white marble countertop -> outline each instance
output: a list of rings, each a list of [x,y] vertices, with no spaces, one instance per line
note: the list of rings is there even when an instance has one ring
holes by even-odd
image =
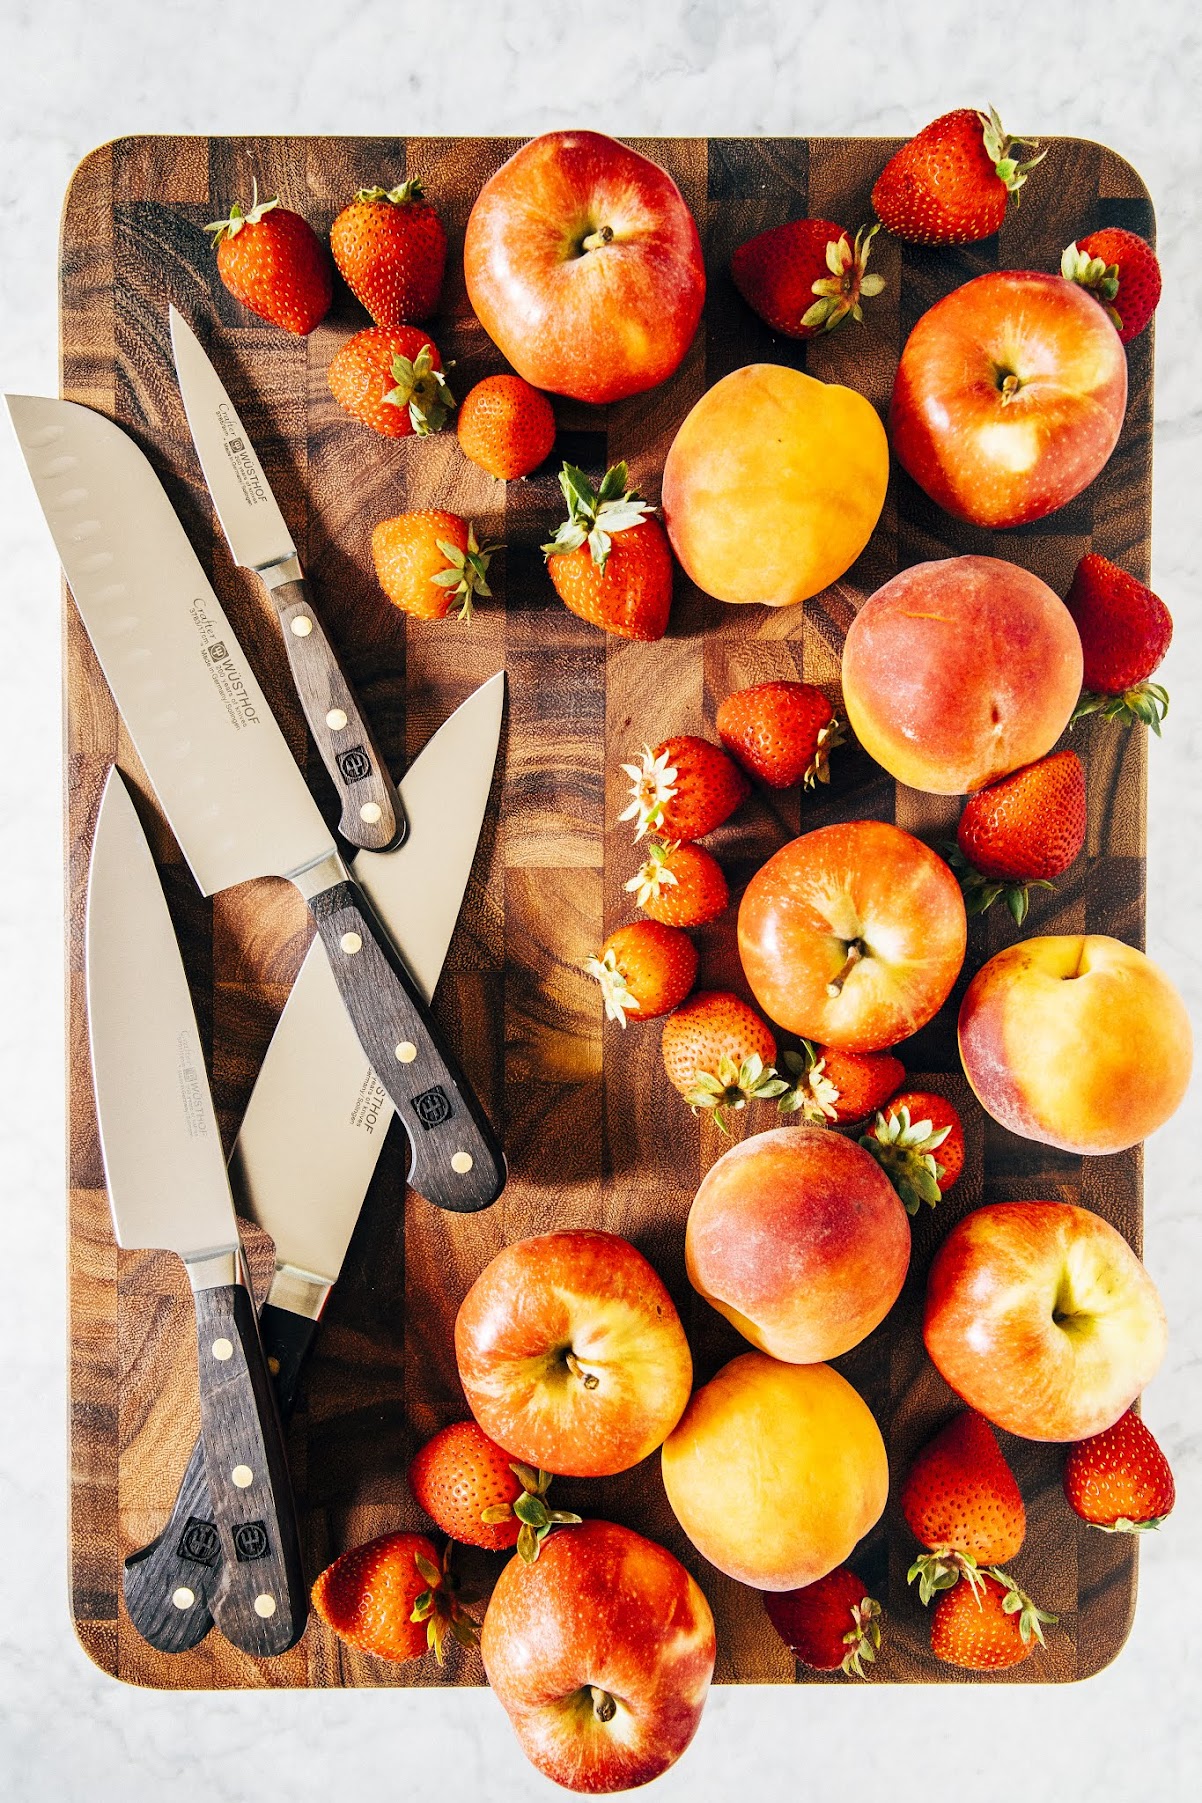
[[[1202,476],[1202,286],[1196,271],[1202,185],[1202,44],[1185,0],[1075,0],[1004,14],[972,0],[790,4],[788,0],[671,0],[553,9],[535,0],[318,7],[314,0],[189,8],[176,0],[7,0],[0,13],[4,101],[0,133],[0,386],[55,393],[55,264],[59,204],[74,164],[100,140],[133,132],[504,132],[522,135],[570,123],[625,133],[907,133],[951,106],[993,100],[1012,129],[1107,140],[1143,173],[1158,210],[1165,293],[1158,317],[1153,581],[1175,612],[1177,637],[1164,675],[1176,698],[1163,743],[1152,747],[1149,941],[1201,1021],[1202,623],[1198,513]],[[61,861],[57,571],[7,430],[0,431],[3,632],[0,791],[8,879],[0,886],[0,1137],[8,1259],[0,1364],[0,1792],[15,1803],[136,1803],[426,1795],[487,1803],[563,1794],[531,1773],[488,1692],[156,1694],[121,1688],[89,1665],[70,1634],[65,1593],[64,1231],[61,1070]],[[1202,1735],[1192,1643],[1202,1616],[1201,1205],[1192,1175],[1198,1085],[1190,1102],[1147,1148],[1147,1258],[1174,1327],[1168,1362],[1146,1397],[1146,1414],[1176,1466],[1180,1503],[1169,1527],[1145,1545],[1136,1629],[1117,1663],[1083,1687],[718,1689],[692,1750],[655,1789],[665,1799],[904,1797],[931,1803],[1185,1797],[1202,1778]]]

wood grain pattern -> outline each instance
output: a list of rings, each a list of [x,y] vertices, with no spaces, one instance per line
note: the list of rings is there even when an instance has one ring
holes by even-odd
[[[743,307],[727,276],[732,247],[763,225],[813,212],[857,225],[890,141],[656,140],[639,145],[670,168],[699,220],[711,279],[703,329],[671,383],[603,411],[557,400],[557,456],[531,479],[505,488],[461,458],[452,433],[429,441],[375,439],[339,412],[325,385],[331,355],[364,318],[346,292],[307,341],[270,330],[237,306],[218,284],[201,226],[258,181],[325,228],[356,186],[423,174],[447,222],[452,248],[436,337],[459,393],[502,364],[467,305],[457,255],[473,195],[518,141],[150,138],[120,141],[93,154],[77,173],[66,204],[62,267],[63,394],[109,413],[142,443],[165,483],[329,819],[338,801],[307,738],[274,617],[253,576],[232,566],[200,477],[171,370],[166,307],[174,300],[204,339],[257,447],[350,678],[395,774],[477,682],[505,666],[510,700],[494,802],[434,1012],[505,1142],[512,1176],[500,1203],[479,1216],[451,1217],[405,1193],[403,1135],[392,1132],[323,1324],[289,1436],[308,1573],[349,1544],[420,1519],[402,1480],[408,1456],[433,1429],[464,1414],[449,1333],[459,1299],[500,1244],[549,1226],[600,1225],[630,1235],[661,1272],[682,1312],[702,1380],[743,1345],[686,1284],[682,1224],[698,1180],[722,1146],[664,1090],[655,1028],[606,1029],[581,961],[630,911],[623,885],[635,865],[615,765],[646,739],[712,728],[715,705],[735,685],[795,673],[837,694],[841,639],[861,599],[902,566],[952,552],[990,552],[1027,565],[1060,592],[1089,545],[1147,576],[1152,384],[1151,333],[1131,344],[1128,419],[1112,462],[1084,496],[1035,526],[994,534],[952,522],[896,471],[877,533],[852,571],[800,610],[722,608],[679,576],[670,635],[651,648],[605,638],[561,609],[537,549],[559,512],[558,457],[597,471],[622,456],[652,499],[675,427],[706,385],[749,360],[781,361],[860,388],[883,410],[903,339],[925,307],[963,280],[995,266],[1056,267],[1066,241],[1106,223],[1152,234],[1152,208],[1135,172],[1102,146],[1058,139],[998,239],[945,253],[876,240],[874,261],[890,285],[856,326],[805,347],[775,338]],[[197,1427],[190,1295],[171,1258],[118,1253],[110,1237],[87,1066],[82,973],[82,897],[100,782],[115,758],[138,788],[182,944],[227,1143],[309,936],[304,905],[287,885],[261,881],[206,902],[195,894],[70,607],[66,607],[71,1251],[72,1607],[89,1656],[125,1681],[167,1688],[480,1683],[475,1655],[394,1667],[341,1648],[316,1621],[286,1656],[256,1661],[216,1635],[174,1660],[143,1645],[120,1607],[121,1557],[162,1528]],[[953,1402],[924,1356],[918,1329],[926,1267],[947,1227],[981,1201],[1044,1196],[1080,1199],[1141,1243],[1140,1153],[1082,1161],[1014,1138],[986,1118],[970,1097],[955,1054],[955,1008],[971,973],[1014,934],[1000,908],[972,926],[966,972],[948,1006],[904,1051],[913,1078],[956,1099],[969,1131],[969,1167],[938,1212],[918,1217],[908,1286],[886,1325],[838,1363],[880,1417],[895,1477]],[[1135,1547],[1079,1527],[1062,1506],[1057,1449],[1005,1438],[1031,1514],[1016,1576],[1062,1618],[1044,1656],[983,1682],[1070,1680],[1099,1669],[1122,1646],[1134,1604]],[[1028,931],[1103,931],[1143,943],[1145,736],[1092,718],[1073,733],[1087,766],[1090,822],[1086,853],[1055,894],[1036,893]],[[427,504],[455,508],[510,548],[495,561],[496,597],[469,630],[406,620],[383,600],[370,565],[370,528],[388,513]],[[562,1486],[561,1503],[637,1525],[684,1558],[718,1617],[720,1682],[826,1681],[793,1665],[752,1595],[703,1564],[675,1526],[653,1460],[620,1478]],[[952,828],[959,803],[902,790],[852,746],[818,797],[758,794],[712,841],[737,893],[761,861],[803,826],[874,816],[934,839]],[[922,1610],[904,1582],[913,1546],[893,1504],[855,1559],[889,1616],[876,1682],[981,1681],[931,1660]],[[742,988],[731,915],[698,933],[704,982]],[[482,1595],[497,1566],[483,1554],[463,1566]],[[247,1248],[261,1280],[269,1253],[259,1236]]]

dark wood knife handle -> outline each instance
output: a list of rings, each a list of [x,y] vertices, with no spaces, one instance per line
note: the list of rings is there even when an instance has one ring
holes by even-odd
[[[401,799],[332,646],[314,610],[306,581],[302,578],[273,587],[270,592],[278,613],[293,679],[313,739],[337,790],[341,804],[340,833],[353,846],[382,852],[402,840],[407,826]]]
[[[451,1211],[474,1212],[489,1206],[500,1195],[507,1176],[503,1151],[467,1080],[447,1051],[412,980],[358,887],[344,880],[312,896],[309,904],[345,1005],[369,1063],[392,1100],[410,1141],[409,1184],[432,1204]]]
[[[308,1600],[300,1554],[297,1523],[280,1422],[250,1293],[238,1283],[195,1291],[198,1344],[201,1433],[212,1512],[223,1559],[220,1578],[207,1599],[215,1623],[231,1644],[262,1658],[282,1653],[300,1638],[307,1616]]]

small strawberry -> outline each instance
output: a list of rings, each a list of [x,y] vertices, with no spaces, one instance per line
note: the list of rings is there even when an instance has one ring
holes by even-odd
[[[820,1046],[803,1039],[800,1052],[785,1051],[784,1063],[794,1082],[777,1104],[783,1113],[801,1111],[806,1121],[823,1124],[828,1120],[843,1122],[858,1122],[883,1107],[906,1077],[902,1062],[889,1052],[861,1053]]]
[[[1064,601],[1080,633],[1084,658],[1083,691],[1074,718],[1100,710],[1105,717],[1145,723],[1158,734],[1170,700],[1164,688],[1147,680],[1162,662],[1172,640],[1173,622],[1167,606],[1154,592],[1098,553],[1088,553],[1079,563]]]
[[[528,476],[545,461],[553,448],[556,431],[554,412],[547,396],[515,374],[497,374],[482,379],[469,392],[459,408],[457,431],[460,448],[469,459],[494,477],[508,481]]]
[[[459,619],[471,621],[474,596],[491,597],[487,576],[491,556],[502,547],[495,543],[480,547],[473,527],[459,515],[437,509],[405,513],[380,522],[373,531],[371,545],[377,576],[386,595],[395,606],[421,619],[438,620],[445,618],[453,602],[460,601]]]
[[[278,198],[258,202],[256,182],[251,207],[246,213],[235,203],[228,217],[205,226],[206,231],[213,234],[219,276],[229,293],[259,316],[297,335],[308,335],[325,316],[332,302],[332,275],[328,252],[306,220],[298,214],[280,206]]]
[[[689,995],[696,978],[698,955],[692,941],[683,930],[652,920],[639,920],[619,928],[606,941],[599,956],[590,956],[583,969],[600,983],[607,1017],[626,1027],[628,1011],[644,1020],[668,1013]]]
[[[648,642],[661,639],[666,629],[672,598],[672,560],[666,533],[646,502],[629,487],[626,463],[611,466],[597,490],[583,471],[565,463],[558,479],[568,507],[568,519],[560,525],[553,540],[542,546],[553,585],[565,605],[582,619],[618,636]]]
[[[677,841],[692,841],[705,836],[721,825],[750,794],[750,783],[724,751],[693,735],[676,735],[654,748],[644,747],[641,764],[622,764],[622,771],[632,779],[632,802],[618,817],[620,821],[637,818],[636,842],[652,828]]]
[[[320,1574],[312,1588],[313,1609],[341,1640],[362,1651],[387,1660],[406,1661],[432,1650],[441,1665],[447,1632],[464,1646],[477,1645],[477,1628],[455,1597],[455,1576],[427,1536],[395,1531],[344,1553]]]
[[[841,726],[827,697],[813,685],[792,681],[770,681],[728,695],[717,710],[716,727],[723,744],[745,770],[773,788],[784,789],[802,783],[829,782],[829,752],[843,742]]]
[[[960,1583],[940,1598],[931,1621],[931,1649],[937,1659],[973,1670],[993,1670],[1007,1668],[1023,1661],[1044,1641],[1043,1625],[1055,1623],[1056,1617],[1043,1611],[1003,1572],[983,1574],[979,1591]]]
[[[952,1186],[962,1171],[964,1160],[964,1137],[959,1115],[950,1102],[936,1093],[907,1091],[894,1096],[883,1112],[878,1113],[872,1128],[858,1140],[877,1160],[897,1190],[909,1215],[915,1215],[923,1202],[934,1207],[942,1193]]]
[[[1084,769],[1076,752],[1064,750],[1018,770],[970,796],[958,823],[956,847],[948,847],[948,860],[960,878],[969,915],[981,914],[1003,895],[1017,925],[1026,919],[1031,888],[1054,888],[1051,879],[1062,875],[1081,853],[1086,833],[1086,790]]]
[[[1008,138],[993,107],[986,114],[971,108],[958,109],[935,120],[900,149],[885,166],[872,191],[872,205],[887,230],[906,241],[927,244],[958,244],[978,241],[997,232],[1003,223],[1010,194],[1017,196],[1031,169],[1045,156],[1034,140]],[[1020,146],[1039,152],[1022,163],[1012,153]]]
[[[837,1567],[809,1586],[791,1591],[764,1593],[765,1609],[777,1633],[798,1659],[815,1670],[841,1669],[847,1674],[865,1678],[864,1665],[873,1663],[881,1645],[881,1609],[849,1567]]]
[[[1016,1556],[1025,1539],[1026,1515],[1021,1492],[988,1421],[972,1410],[961,1410],[918,1452],[902,1487],[899,1506],[910,1529],[927,1550],[910,1566],[908,1582],[918,1581],[921,1601],[926,1605],[938,1591],[949,1589],[964,1575],[970,1587],[980,1589],[980,1568],[1000,1565]]]
[[[438,349],[424,331],[407,325],[393,328],[378,326],[357,332],[341,346],[329,365],[328,382],[335,399],[344,410],[379,434],[387,437],[422,436],[441,430],[456,402],[444,378]]]
[[[647,859],[625,886],[627,892],[635,894],[636,904],[651,918],[676,927],[694,927],[708,923],[724,912],[729,902],[729,889],[721,867],[708,851],[692,843],[664,844],[654,840],[649,846]]]
[[[545,1500],[552,1476],[513,1459],[483,1433],[475,1420],[454,1423],[433,1436],[416,1454],[408,1470],[408,1486],[418,1504],[450,1539],[497,1552],[515,1546],[520,1557],[529,1564],[536,1560],[543,1542],[554,1526],[580,1523],[579,1515],[549,1508]]]
[[[329,241],[336,265],[350,289],[378,325],[392,328],[429,318],[437,309],[446,259],[447,235],[435,210],[426,199],[421,179],[414,177],[391,189],[376,187],[361,189],[333,222]]]
[[[695,1111],[710,1110],[715,1124],[725,1132],[724,1110],[741,1110],[749,1100],[776,1098],[787,1088],[775,1071],[776,1045],[770,1029],[747,1003],[729,991],[700,991],[689,998],[664,1023],[662,1053],[669,1080]]]
[[[733,283],[750,307],[774,330],[802,340],[836,329],[848,316],[862,322],[861,299],[878,295],[886,284],[879,274],[865,274],[872,240],[880,226],[858,231],[853,245],[844,229],[830,221],[809,218],[775,225],[738,247],[731,261]]]
[[[1103,228],[1067,246],[1062,256],[1061,274],[1095,293],[1119,331],[1120,340],[1126,345],[1146,328],[1159,301],[1162,285],[1160,265],[1150,245],[1135,233],[1121,228]]]
[[[1158,1529],[1172,1511],[1175,1501],[1175,1484],[1168,1461],[1151,1432],[1130,1409],[1117,1422],[1103,1432],[1074,1444],[1069,1450],[1063,1474],[1064,1494],[1074,1512],[1087,1522],[1106,1531],[1131,1532]]]

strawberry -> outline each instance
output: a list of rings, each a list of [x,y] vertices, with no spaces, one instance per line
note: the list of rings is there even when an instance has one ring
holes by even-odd
[[[973,1410],[961,1410],[918,1452],[902,1487],[899,1503],[908,1526],[927,1551],[910,1566],[908,1582],[918,1581],[920,1598],[924,1604],[965,1576],[970,1587],[980,1589],[979,1567],[999,1565],[1017,1555],[1025,1539],[1026,1519],[1022,1495],[990,1424]]]
[[[800,1052],[785,1051],[783,1062],[795,1081],[777,1104],[783,1112],[802,1111],[804,1120],[823,1125],[826,1121],[857,1122],[881,1108],[906,1077],[902,1062],[889,1052],[861,1053],[824,1047],[802,1039]]]
[[[725,1131],[724,1109],[742,1110],[749,1100],[777,1098],[787,1086],[775,1071],[776,1044],[770,1029],[746,1002],[729,991],[701,991],[690,997],[664,1023],[662,1053],[669,1080],[695,1111],[711,1110],[715,1124]]]
[[[617,817],[622,821],[637,818],[636,843],[653,827],[676,841],[694,841],[719,827],[750,794],[750,783],[724,751],[693,735],[676,735],[659,744],[654,750],[645,745],[641,764],[623,764],[621,768],[632,780],[632,803]]]
[[[580,1523],[579,1515],[548,1508],[546,1501],[551,1475],[514,1460],[486,1435],[474,1420],[454,1423],[433,1436],[416,1454],[408,1470],[409,1489],[421,1508],[453,1540],[497,1552],[515,1546],[520,1557],[529,1564],[536,1561],[543,1541],[554,1526]]]
[[[601,984],[606,1016],[625,1028],[627,1012],[636,1012],[642,1020],[668,1013],[689,995],[697,975],[698,953],[685,931],[653,920],[640,920],[618,928],[606,941],[599,956],[590,956],[583,968]]]
[[[1080,634],[1084,658],[1083,692],[1074,717],[1097,711],[1125,722],[1141,721],[1158,733],[1169,706],[1166,689],[1147,680],[1162,662],[1172,640],[1173,622],[1168,608],[1154,592],[1098,553],[1089,553],[1080,560],[1065,600]]]
[[[784,789],[803,782],[808,786],[829,780],[829,752],[843,742],[841,726],[827,697],[813,685],[792,681],[771,681],[735,692],[722,701],[715,716],[718,734],[726,748],[747,772],[773,788]]]
[[[361,1651],[387,1660],[406,1661],[432,1649],[440,1665],[447,1632],[465,1647],[477,1644],[477,1627],[455,1598],[456,1578],[427,1536],[406,1532],[389,1533],[343,1554],[319,1575],[311,1591],[314,1610],[341,1640]]]
[[[437,509],[406,513],[380,522],[372,533],[371,548],[378,579],[390,601],[402,610],[422,619],[437,620],[445,618],[453,602],[460,601],[459,619],[470,621],[474,596],[492,596],[486,577],[491,556],[502,547],[498,544],[479,545],[473,527],[459,515]]]
[[[219,276],[228,292],[257,315],[297,335],[308,335],[325,316],[332,302],[332,275],[328,253],[308,222],[298,214],[280,206],[278,198],[258,202],[256,182],[251,207],[246,213],[235,203],[228,217],[205,226],[205,230],[213,234]]]
[[[629,487],[626,463],[612,466],[596,490],[585,473],[566,462],[558,478],[568,506],[568,519],[560,525],[553,540],[542,546],[553,585],[566,606],[581,618],[618,636],[648,642],[663,638],[672,600],[672,561],[666,533],[646,502]]]
[[[460,447],[467,457],[491,475],[507,481],[525,477],[543,463],[553,448],[556,430],[553,408],[547,396],[515,374],[498,374],[484,378],[472,388],[460,406],[457,426]]]
[[[1067,246],[1062,256],[1061,274],[1095,293],[1118,329],[1120,339],[1125,345],[1145,330],[1159,302],[1162,284],[1160,265],[1150,245],[1135,233],[1121,228],[1103,228]]]
[[[979,1590],[960,1583],[940,1598],[931,1621],[931,1649],[937,1659],[973,1670],[993,1670],[1007,1668],[1023,1661],[1044,1641],[1043,1624],[1056,1622],[1057,1618],[1043,1611],[1003,1572],[992,1572],[981,1575]]]
[[[865,1678],[864,1664],[873,1662],[881,1644],[881,1609],[849,1567],[839,1566],[815,1582],[798,1590],[764,1593],[765,1609],[777,1633],[799,1660],[816,1670],[839,1670]]]
[[[947,847],[948,860],[960,876],[969,915],[981,914],[1003,895],[1017,925],[1026,919],[1031,888],[1054,888],[1051,878],[1061,876],[1077,858],[1084,844],[1086,829],[1086,787],[1083,767],[1075,751],[1063,750],[1016,771],[970,796],[958,823],[956,847]]]
[[[440,430],[456,403],[445,381],[438,349],[424,331],[407,325],[394,328],[376,326],[357,332],[341,346],[329,365],[328,382],[335,399],[352,416],[383,436],[398,438],[413,434],[423,436]]]
[[[664,844],[654,840],[649,846],[647,859],[625,886],[627,892],[635,894],[636,903],[651,918],[676,927],[692,927],[706,924],[719,916],[729,904],[729,889],[720,866],[707,850],[691,843]]]
[[[1107,1531],[1130,1532],[1158,1529],[1175,1504],[1175,1485],[1170,1466],[1154,1436],[1138,1416],[1129,1410],[1106,1431],[1076,1443],[1069,1450],[1063,1474],[1063,1488],[1070,1506],[1084,1521]]]
[[[823,219],[804,219],[773,226],[737,248],[731,262],[733,282],[745,301],[773,330],[801,340],[835,329],[849,316],[862,322],[861,299],[878,295],[886,285],[882,276],[865,274],[871,243],[880,226],[860,230],[852,244],[843,228]]]
[[[428,318],[436,311],[442,284],[447,246],[446,234],[439,217],[425,197],[420,178],[412,178],[391,189],[376,187],[361,189],[334,220],[329,238],[334,260],[346,283],[377,325],[392,328]]]
[[[894,1096],[883,1112],[879,1112],[870,1131],[860,1137],[859,1143],[875,1157],[898,1192],[908,1213],[915,1215],[923,1202],[934,1207],[942,1193],[952,1186],[962,1171],[964,1160],[964,1137],[959,1115],[950,1102],[936,1093],[906,1091]]]
[[[935,120],[900,149],[885,166],[872,190],[872,205],[887,230],[906,241],[927,244],[971,243],[997,233],[1004,219],[1010,194],[1018,194],[1030,171],[1047,152],[1040,152],[1022,163],[1011,153],[1020,146],[1038,152],[1037,141],[1008,138],[993,107],[986,114],[971,108],[958,109]]]

